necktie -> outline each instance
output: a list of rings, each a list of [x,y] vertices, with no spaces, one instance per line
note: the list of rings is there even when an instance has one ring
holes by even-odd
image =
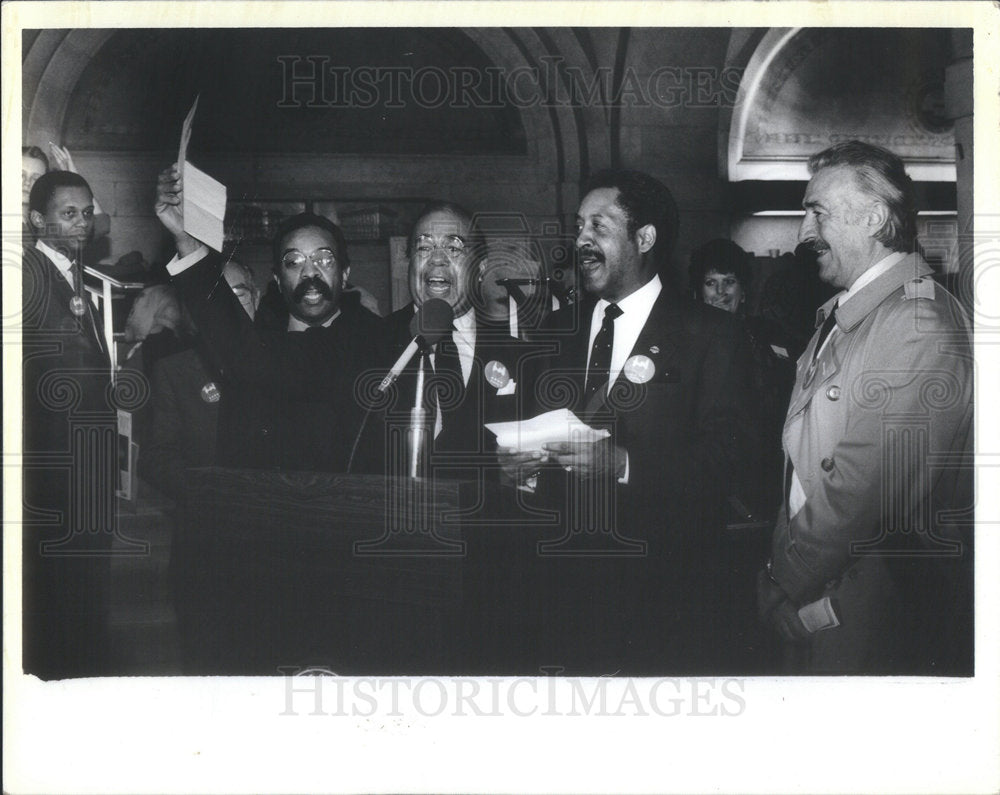
[[[465,384],[457,347],[451,334],[438,343],[435,355],[435,372],[439,374],[449,374],[457,377],[459,384]]]
[[[461,402],[464,391],[464,380],[457,347],[451,334],[436,344],[434,360],[434,393],[435,414],[434,437],[438,436],[443,429],[445,413],[453,410]]]
[[[105,346],[94,316],[92,306],[86,295],[86,291],[83,284],[82,278],[82,270],[78,262],[74,258],[71,262],[70,268],[73,279],[75,296],[79,297],[83,303],[84,311],[84,323],[100,351],[104,353]]]
[[[831,332],[836,321],[836,312],[837,306],[835,304],[825,319],[820,329],[817,341],[813,354],[813,361],[814,363],[825,341]]]
[[[606,307],[601,327],[594,339],[588,367],[585,395],[587,399],[591,398],[599,388],[607,386],[610,375],[610,366],[614,340],[614,320],[624,313],[617,304],[612,303]]]

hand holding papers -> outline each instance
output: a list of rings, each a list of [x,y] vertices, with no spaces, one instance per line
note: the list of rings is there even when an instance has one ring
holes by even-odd
[[[217,251],[221,251],[223,244],[223,223],[226,205],[226,187],[202,171],[186,161],[186,151],[190,139],[193,120],[198,103],[197,97],[183,123],[177,165],[183,188],[183,230]]]
[[[627,454],[624,449],[611,443],[609,431],[588,426],[567,409],[561,409],[521,422],[495,423],[485,426],[497,436],[500,463],[505,476],[516,484],[529,483],[545,462],[552,462],[582,479],[615,475],[620,479],[627,473]]]
[[[610,436],[608,430],[592,428],[584,423],[568,408],[551,411],[528,420],[486,424],[486,428],[496,435],[498,446],[515,452],[542,452],[545,445],[553,445],[563,443],[591,443]]]

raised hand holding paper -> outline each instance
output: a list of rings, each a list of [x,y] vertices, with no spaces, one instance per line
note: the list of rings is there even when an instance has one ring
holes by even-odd
[[[225,214],[227,194],[225,186],[202,171],[186,161],[186,151],[190,139],[193,120],[198,103],[197,96],[183,124],[177,163],[183,186],[183,215],[184,231],[217,251],[221,251],[223,244],[223,222]]]

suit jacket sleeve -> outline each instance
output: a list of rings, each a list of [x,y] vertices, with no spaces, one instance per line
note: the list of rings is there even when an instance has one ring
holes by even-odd
[[[198,328],[202,351],[212,366],[226,382],[244,387],[250,386],[287,399],[301,398],[329,385],[330,369],[316,366],[315,344],[307,334],[269,333],[250,319],[221,275],[222,259],[216,252],[210,252],[204,259],[173,277]]]
[[[657,407],[655,400],[649,400],[651,412],[640,422],[627,423],[619,443],[627,449],[629,457],[629,490],[649,490],[671,494],[676,499],[719,505],[729,492],[734,470],[743,457],[755,425],[749,400],[751,393],[751,354],[745,333],[731,319],[716,317],[712,326],[690,325],[685,339],[687,348],[678,366],[686,371],[678,384],[666,387],[691,391],[680,399]]]
[[[914,529],[921,512],[930,523],[935,506],[929,503],[930,493],[942,470],[929,465],[926,456],[920,454],[920,428],[926,431],[926,452],[946,453],[959,447],[969,426],[971,407],[971,358],[944,343],[939,332],[949,329],[942,313],[950,310],[942,301],[901,301],[877,311],[884,312],[857,353],[864,363],[850,383],[841,383],[842,399],[850,401],[846,425],[832,449],[821,452],[825,464],[807,491],[805,504],[790,521],[782,517],[776,529],[772,553],[774,576],[796,603],[818,598],[826,583],[841,576],[856,557],[851,547],[857,542],[875,541],[886,531]],[[904,527],[885,527],[885,517],[892,513]],[[895,432],[901,419],[914,433]],[[913,425],[912,418],[927,420]]]
[[[154,365],[152,377],[153,420],[149,443],[143,459],[142,472],[144,477],[168,496],[174,497],[182,492],[186,464],[181,450],[182,422],[178,399],[174,385],[168,375],[163,362],[159,361]]]

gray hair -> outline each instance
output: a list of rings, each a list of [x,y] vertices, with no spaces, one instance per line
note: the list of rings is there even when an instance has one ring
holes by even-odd
[[[859,141],[853,140],[836,144],[810,157],[808,161],[808,168],[810,175],[829,167],[846,166],[851,168],[859,189],[885,204],[890,214],[883,226],[875,236],[878,241],[891,250],[908,252],[914,250],[916,238],[916,215],[913,182],[905,172],[903,160],[889,150]]]

